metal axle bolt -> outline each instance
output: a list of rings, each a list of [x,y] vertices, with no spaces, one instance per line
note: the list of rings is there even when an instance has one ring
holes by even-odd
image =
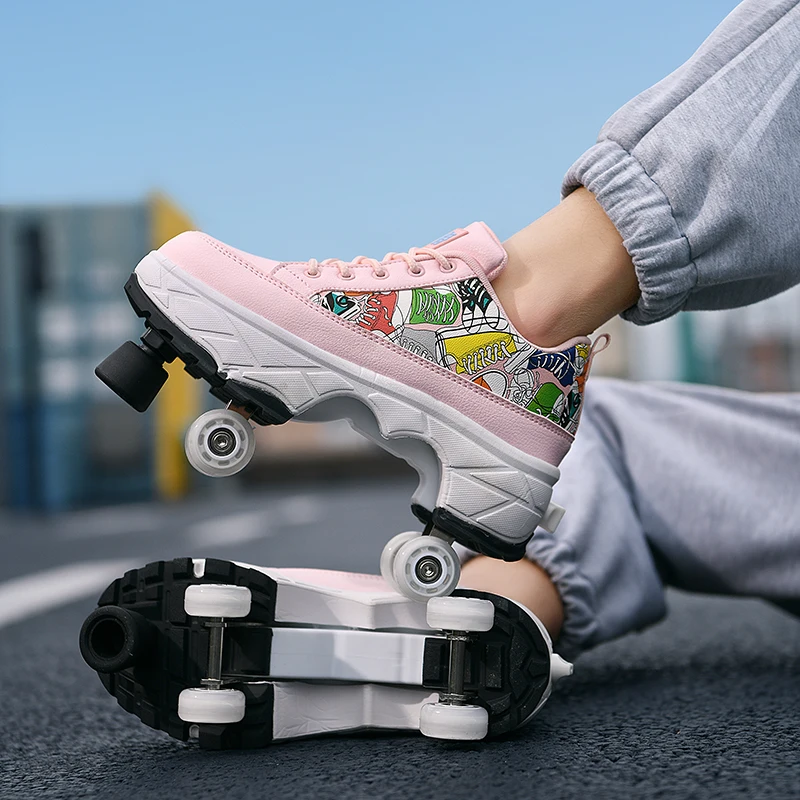
[[[209,631],[209,653],[207,671],[207,677],[201,680],[202,684],[210,689],[219,689],[222,685],[222,669],[223,643],[225,623],[222,619],[208,621]]]
[[[466,661],[466,647],[471,638],[468,634],[457,632],[446,632],[449,645],[448,686],[447,693],[440,697],[440,702],[455,705],[465,704],[468,700],[464,690],[465,669]]]
[[[229,429],[225,428],[218,428],[209,433],[208,440],[209,449],[217,456],[225,456],[231,454],[235,448],[236,442],[235,437]]]
[[[416,577],[423,583],[429,584],[438,580],[442,573],[442,566],[438,559],[431,556],[425,556],[418,561],[415,568]]]

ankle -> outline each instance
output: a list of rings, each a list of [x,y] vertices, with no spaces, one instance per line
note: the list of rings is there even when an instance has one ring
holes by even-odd
[[[526,559],[515,562],[505,562],[483,556],[479,556],[467,562],[462,569],[461,586],[504,596],[523,605],[535,614],[543,624],[554,641],[558,638],[564,621],[564,607],[559,593],[549,576],[538,564]]]
[[[554,347],[576,336],[588,335],[610,319],[635,303],[639,296],[639,287],[634,267],[620,236],[591,193],[584,189],[579,189],[550,211],[504,243],[508,258],[507,266],[493,283],[493,287],[512,324],[529,341],[543,347]]]

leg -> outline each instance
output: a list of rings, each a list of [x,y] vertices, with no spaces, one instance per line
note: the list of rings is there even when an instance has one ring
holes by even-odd
[[[607,434],[617,442],[620,458],[631,481],[632,498],[642,527],[666,583],[691,591],[758,596],[775,601],[796,601],[800,596],[800,537],[800,502],[797,495],[797,468],[800,451],[800,394],[759,394],[695,385],[634,385],[607,381],[599,390],[595,405]]]
[[[575,191],[557,206],[504,243],[508,258],[507,266],[493,282],[493,287],[513,324],[528,339],[542,346],[556,346],[577,336],[590,334],[613,317],[635,304],[639,296],[639,286],[632,260],[623,245],[621,236],[592,194],[582,188]]]
[[[547,572],[534,562],[526,559],[516,562],[506,562],[479,555],[465,564],[462,571],[461,585],[468,588],[500,594],[521,604],[533,611],[545,626],[553,641],[559,638],[564,616],[563,604],[558,591]]]

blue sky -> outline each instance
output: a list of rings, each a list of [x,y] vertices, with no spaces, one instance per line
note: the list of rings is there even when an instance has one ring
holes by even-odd
[[[165,190],[191,214],[198,227],[236,246],[278,259],[382,256],[386,250],[421,245],[452,228],[484,218],[503,239],[555,204],[563,172],[594,140],[604,120],[630,98],[679,66],[736,4],[733,0],[590,0],[462,2],[313,2],[142,0],[132,2],[33,0],[1,4],[0,20],[0,203],[132,200],[157,187]]]

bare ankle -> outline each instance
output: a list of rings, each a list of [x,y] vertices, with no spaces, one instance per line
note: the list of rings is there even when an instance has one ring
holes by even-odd
[[[592,194],[584,189],[579,189],[550,211],[504,243],[509,263],[492,285],[511,322],[526,339],[542,347],[555,347],[576,336],[588,335],[617,314],[634,304],[639,296],[638,282],[633,264],[622,243],[621,237]]]
[[[485,557],[479,556],[464,564],[461,581],[462,586],[503,596],[522,604],[530,610],[541,620],[553,640],[557,639],[563,623],[564,613],[563,605],[557,589],[546,572],[536,564],[526,559],[516,562],[505,562]]]

